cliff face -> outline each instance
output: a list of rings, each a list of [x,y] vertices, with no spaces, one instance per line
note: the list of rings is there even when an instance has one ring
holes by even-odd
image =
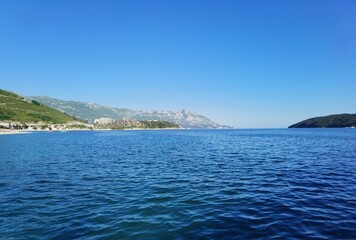
[[[332,115],[320,117],[311,118],[297,123],[290,126],[288,127],[291,128],[341,128],[352,127],[356,127],[356,114],[334,114],[336,115]]]
[[[146,111],[144,110],[138,111],[125,108],[119,108],[103,106],[98,104],[75,101],[65,101],[43,96],[36,97],[28,97],[31,99],[35,100],[44,104],[82,119],[88,120],[88,121],[93,123],[95,119],[104,118],[118,119],[127,118],[138,121],[149,120],[167,121],[178,125],[184,128],[228,128],[228,126],[221,125],[212,121],[206,117],[193,112],[183,110],[181,111],[164,111],[158,110]]]

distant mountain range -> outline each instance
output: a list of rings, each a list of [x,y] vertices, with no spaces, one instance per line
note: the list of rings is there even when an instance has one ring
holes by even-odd
[[[356,114],[334,114],[336,115],[332,115],[320,117],[311,118],[297,123],[290,126],[288,127],[291,128],[341,128],[352,127],[356,127]]]
[[[163,111],[159,110],[145,111],[144,110],[138,111],[125,108],[108,107],[94,103],[75,101],[66,101],[44,96],[37,96],[33,97],[26,97],[36,101],[81,119],[86,120],[91,123],[93,123],[95,119],[102,118],[108,118],[117,119],[128,118],[139,121],[142,120],[151,120],[168,121],[179,125],[185,128],[230,128],[229,126],[221,125],[212,121],[206,117],[193,112],[183,110],[179,111]]]

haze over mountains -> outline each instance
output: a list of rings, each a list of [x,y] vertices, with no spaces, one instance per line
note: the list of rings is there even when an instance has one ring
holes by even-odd
[[[68,114],[93,123],[95,119],[102,118],[102,117],[116,119],[129,118],[135,120],[153,120],[168,121],[179,125],[185,128],[229,128],[231,127],[216,123],[204,116],[190,111],[180,110],[182,111],[170,111],[152,110],[153,111],[138,110],[140,111],[123,108],[109,107],[94,103],[75,101],[66,101],[44,96],[37,96],[33,97],[27,97],[33,100],[35,100],[48,106],[64,112]]]

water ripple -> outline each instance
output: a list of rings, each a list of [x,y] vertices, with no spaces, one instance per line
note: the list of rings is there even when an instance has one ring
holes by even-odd
[[[45,133],[0,136],[0,208],[0,239],[220,239],[356,239],[356,147],[356,132],[351,129],[285,129],[281,130],[157,131],[136,131]]]

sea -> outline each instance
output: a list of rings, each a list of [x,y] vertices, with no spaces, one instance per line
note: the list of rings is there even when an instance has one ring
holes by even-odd
[[[0,239],[211,239],[356,239],[356,129],[239,129],[235,130],[159,130],[44,132],[0,136]]]

